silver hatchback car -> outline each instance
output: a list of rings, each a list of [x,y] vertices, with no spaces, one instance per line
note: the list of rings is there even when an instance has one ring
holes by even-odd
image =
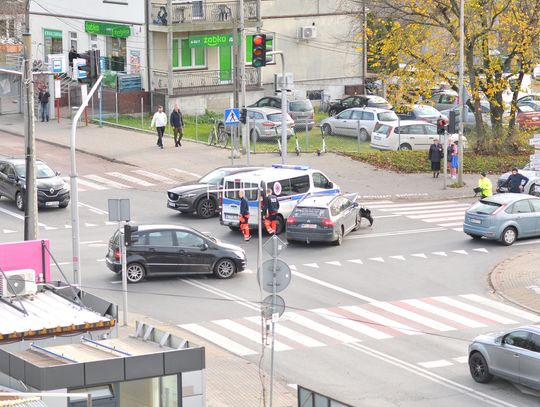
[[[540,198],[525,194],[511,193],[506,193],[484,198],[472,205],[466,212],[463,227],[464,232],[474,239],[479,239],[483,237],[493,240],[499,240],[505,245],[512,245],[518,238],[522,238],[540,236]]]
[[[529,387],[540,390],[540,325],[531,325],[514,329],[508,332],[499,332],[482,335],[475,338],[469,346],[468,359],[471,376],[477,383],[488,383],[495,376]]]

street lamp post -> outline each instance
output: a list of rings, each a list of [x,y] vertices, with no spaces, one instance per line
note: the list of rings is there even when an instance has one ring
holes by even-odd
[[[463,179],[463,140],[464,118],[465,118],[464,111],[464,98],[465,94],[464,89],[464,0],[460,0],[460,26],[459,49],[459,109],[460,113],[458,141],[458,184],[462,185]]]

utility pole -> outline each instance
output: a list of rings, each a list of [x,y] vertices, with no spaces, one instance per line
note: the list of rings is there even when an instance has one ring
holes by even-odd
[[[238,60],[240,69],[240,108],[244,108],[246,105],[246,84],[245,77],[246,71],[245,67],[246,53],[245,23],[244,8],[244,0],[239,0],[239,38],[240,36],[239,56]],[[247,159],[247,164],[250,165],[250,142],[248,133],[246,123],[241,123],[241,134],[242,146],[246,149]]]
[[[362,93],[367,94],[367,86],[366,88],[367,80],[367,35],[366,30],[367,32],[366,8],[365,0],[362,0],[362,81],[364,92]]]
[[[464,120],[465,117],[464,112],[464,98],[465,94],[464,89],[464,0],[460,0],[460,18],[459,57],[459,109],[460,113],[458,141],[458,177],[457,181],[459,185],[462,185],[463,179],[463,142]]]
[[[25,126],[25,145],[26,187],[24,197],[24,240],[36,240],[38,237],[38,221],[37,198],[36,171],[34,121],[34,109],[33,105],[34,97],[34,91],[32,71],[32,38],[30,32],[30,18],[29,14],[30,6],[30,0],[25,0],[25,33],[23,34],[24,52],[23,78],[26,100],[24,112]]]

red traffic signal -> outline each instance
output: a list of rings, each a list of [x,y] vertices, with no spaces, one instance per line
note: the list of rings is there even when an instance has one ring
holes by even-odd
[[[266,34],[255,34],[252,38],[252,65],[258,68],[266,65]]]

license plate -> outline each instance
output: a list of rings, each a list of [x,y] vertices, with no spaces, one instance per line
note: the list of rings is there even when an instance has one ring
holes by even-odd
[[[481,220],[479,219],[470,218],[470,222],[476,224],[481,224]]]
[[[225,214],[225,219],[232,220],[238,220],[238,216],[237,215]]]
[[[374,140],[381,140],[381,137],[379,136],[373,136]]]
[[[45,206],[54,206],[58,204],[58,202],[56,201],[47,201],[49,202],[45,202]]]
[[[304,228],[314,229],[318,226],[314,224],[302,224],[301,227]]]

